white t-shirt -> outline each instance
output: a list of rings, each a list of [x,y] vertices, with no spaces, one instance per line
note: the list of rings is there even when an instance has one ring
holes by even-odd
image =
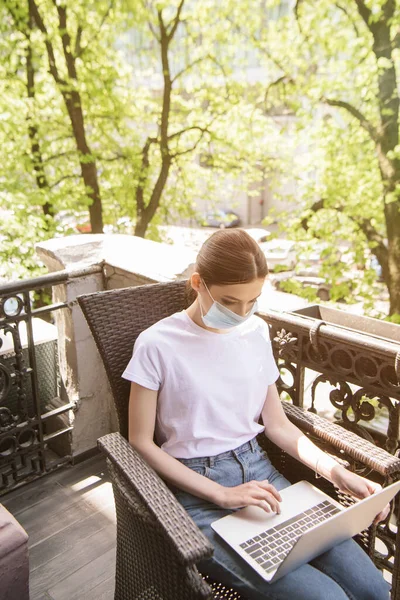
[[[155,433],[157,442],[164,451],[177,458],[189,458],[211,456],[234,449],[248,441],[265,429],[258,422],[266,397],[268,386],[275,382],[279,374],[272,352],[268,326],[262,319],[256,316],[222,334],[209,331],[196,324],[183,310],[159,321],[139,335],[135,344],[132,358],[122,376],[127,379],[151,390],[159,390]]]

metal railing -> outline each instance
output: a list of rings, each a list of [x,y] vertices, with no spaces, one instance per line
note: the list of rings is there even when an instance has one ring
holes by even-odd
[[[325,390],[323,395],[336,410],[335,420],[345,427],[366,438],[379,444],[391,453],[395,453],[399,448],[400,374],[400,327],[393,325],[391,331],[395,331],[391,338],[382,336],[377,332],[371,333],[307,317],[301,314],[270,311],[263,316],[271,326],[271,336],[275,357],[281,369],[280,390],[288,395],[295,405],[305,406],[306,386],[310,388],[308,409],[314,412],[321,412],[321,395],[317,392],[322,384],[329,385],[329,394]],[[386,327],[389,323],[381,323]],[[380,423],[377,427],[378,415]]]
[[[39,317],[51,321],[57,311],[70,310],[73,302],[57,302],[34,309],[32,292],[50,288],[73,279],[102,271],[102,266],[97,265],[86,269],[71,271],[65,270],[33,279],[13,282],[0,286],[0,495],[5,493],[72,460],[71,437],[73,422],[71,412],[75,407],[74,402],[69,402],[65,394],[60,394],[60,380],[58,370],[58,348],[56,336],[41,343],[35,338],[34,329]]]
[[[296,313],[263,312],[262,316],[269,325],[273,351],[280,370],[278,388],[283,399],[326,417],[392,453],[397,455],[400,444],[400,327],[362,317],[350,318],[343,313],[345,326],[297,313],[312,312],[308,308]],[[385,523],[377,528],[377,537],[381,544],[376,554],[378,565],[392,573],[396,546],[399,542],[399,509],[395,518],[396,524]],[[354,470],[365,476],[375,477],[370,472],[346,456]],[[389,478],[382,484],[391,483]],[[331,411],[327,410],[327,405],[331,407]]]

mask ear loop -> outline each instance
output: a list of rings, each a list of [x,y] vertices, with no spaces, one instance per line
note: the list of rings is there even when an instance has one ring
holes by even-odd
[[[201,277],[201,280],[205,287],[209,295],[213,301],[214,303],[215,301],[210,292],[207,285],[203,279]]]
[[[204,315],[202,305],[202,303],[200,299],[198,299],[199,306],[200,308],[201,317],[203,320]]]
[[[202,320],[204,316],[204,313],[202,305],[202,300],[201,302],[199,291],[198,294],[198,301],[200,309],[201,316]],[[201,281],[205,287],[213,302],[215,302],[204,280],[201,277]]]

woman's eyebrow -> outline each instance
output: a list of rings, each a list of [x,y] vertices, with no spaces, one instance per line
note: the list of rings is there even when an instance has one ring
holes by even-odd
[[[220,299],[223,300],[231,300],[239,302],[241,302],[241,300],[235,297],[229,296],[224,296]],[[255,300],[261,296],[261,292],[257,297],[252,300],[251,301]]]

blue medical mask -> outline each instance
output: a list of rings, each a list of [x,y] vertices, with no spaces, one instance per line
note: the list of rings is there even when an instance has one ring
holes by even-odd
[[[204,324],[208,327],[215,329],[229,329],[245,322],[258,310],[258,303],[256,301],[248,313],[244,316],[240,316],[218,302],[214,300],[205,282],[202,280],[213,302],[212,306],[204,316],[200,297],[199,300],[201,315]]]

